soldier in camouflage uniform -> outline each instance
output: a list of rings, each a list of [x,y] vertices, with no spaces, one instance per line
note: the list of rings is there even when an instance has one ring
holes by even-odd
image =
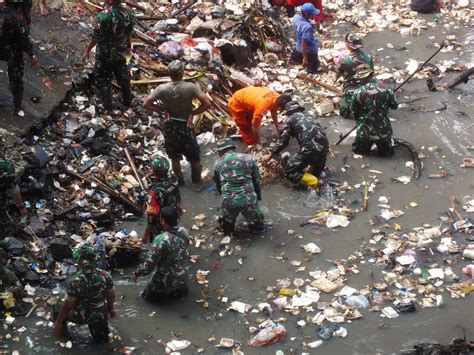
[[[349,119],[354,119],[354,118],[350,109],[352,95],[354,91],[361,83],[355,77],[356,73],[369,70],[374,72],[374,66],[372,56],[368,53],[361,50],[363,46],[361,38],[355,34],[346,34],[345,41],[349,54],[345,55],[338,59],[338,63],[336,67],[336,78],[343,77],[344,81],[343,86],[343,102],[340,108],[340,113],[342,117]]]
[[[57,336],[67,335],[67,320],[77,324],[88,324],[92,336],[95,342],[100,343],[106,343],[108,340],[109,329],[108,324],[108,315],[113,318],[117,315],[114,309],[115,295],[113,281],[111,275],[107,272],[97,268],[98,255],[91,246],[85,244],[74,250],[73,255],[80,269],[66,281],[66,299],[62,305],[57,304],[54,311],[55,320],[55,332]]]
[[[158,302],[170,298],[178,298],[188,294],[188,264],[189,256],[188,252],[189,238],[188,232],[183,227],[178,227],[179,215],[179,211],[175,208],[167,206],[162,209],[160,219],[165,231],[158,235],[154,238],[151,250],[149,251],[146,259],[143,264],[139,266],[133,276],[135,283],[140,276],[146,276],[154,271],[153,275],[142,293],[142,297],[148,301],[153,302]]]
[[[160,222],[160,215],[161,211],[164,207],[169,206],[178,209],[181,213],[181,198],[177,176],[168,173],[170,167],[169,162],[165,157],[159,156],[152,163],[153,175],[155,179],[148,194],[147,201],[147,208],[146,212],[147,216],[147,224],[143,233],[142,238],[142,243],[148,243],[152,241],[153,237],[163,232],[163,227]]]
[[[185,183],[181,168],[180,162],[184,156],[191,165],[191,177],[193,182],[197,183],[201,182],[201,175],[202,167],[200,163],[200,148],[195,137],[193,117],[206,111],[211,105],[207,96],[197,84],[189,82],[183,80],[185,66],[183,62],[175,60],[168,65],[169,74],[172,81],[168,83],[158,86],[144,101],[142,108],[162,114],[161,129],[165,139],[165,148],[168,156],[172,162],[172,168],[181,186]],[[193,99],[196,99],[202,104],[194,110],[193,105]]]
[[[392,127],[389,118],[389,109],[396,109],[398,105],[394,92],[391,88],[384,88],[375,81],[371,79],[371,72],[361,73],[357,76],[361,81],[361,86],[356,89],[353,94],[351,104],[351,109],[357,122],[357,132],[355,140],[353,144],[353,152],[357,154],[370,154],[373,144],[376,144],[379,156],[392,156],[394,152],[392,144]]]
[[[260,175],[258,166],[254,159],[249,155],[235,152],[235,146],[231,139],[222,139],[217,144],[217,151],[220,157],[215,166],[213,179],[216,185],[217,190],[221,195],[220,224],[225,234],[229,235],[233,233],[237,216],[241,213],[247,221],[250,231],[256,234],[263,233],[265,228],[263,220],[263,215],[258,207],[258,203],[261,199]]]
[[[284,165],[285,174],[286,178],[295,184],[304,183],[305,181],[304,177],[309,178],[308,174],[318,178],[325,168],[329,142],[325,132],[315,117],[305,112],[304,107],[300,106],[297,102],[291,101],[286,105],[283,114],[288,116],[284,122],[282,130],[271,154],[264,160],[268,161],[277,156],[288,146],[291,137],[296,138],[301,149],[289,159]],[[303,170],[310,165],[309,174]]]
[[[0,227],[1,227],[3,222],[7,220],[5,213],[7,204],[7,196],[12,199],[19,210],[19,213],[22,218],[22,222],[27,223],[28,221],[28,213],[25,207],[17,182],[18,177],[20,173],[15,167],[15,166],[10,160],[0,159]],[[0,229],[0,239],[3,239],[3,228]]]
[[[13,198],[12,199],[19,210],[19,213],[22,218],[22,223],[27,224],[28,222],[28,213],[25,207],[17,182],[18,178],[21,173],[10,160],[0,158],[0,248],[2,248],[4,239],[7,236],[5,232],[8,222],[8,217],[6,216],[7,206],[7,197]],[[22,287],[14,273],[7,269],[3,264],[5,258],[5,254],[3,250],[0,250],[0,293],[11,292],[16,299],[20,299],[21,295]],[[2,152],[4,148],[3,140],[0,137],[0,152]]]
[[[82,60],[86,61],[90,56],[91,51],[97,44],[96,63],[95,69],[96,73],[96,82],[104,107],[108,112],[112,111],[112,78],[114,75],[121,89],[123,98],[123,106],[130,107],[132,103],[132,96],[130,80],[131,79],[126,60],[126,55],[131,54],[131,36],[133,29],[134,17],[133,13],[128,11],[121,6],[121,0],[105,0],[109,6],[102,12],[98,14],[98,22],[94,30],[91,41],[82,56]]]
[[[37,60],[33,52],[33,48],[29,34],[29,27],[23,11],[23,2],[20,0],[7,0],[5,8],[2,11],[0,17],[0,28],[1,32],[0,41],[0,60],[7,61],[9,82],[11,91],[13,96],[14,109],[14,113],[21,117],[25,116],[22,106],[24,87],[23,83],[24,67],[23,52],[27,53],[30,57],[31,66],[36,66]]]

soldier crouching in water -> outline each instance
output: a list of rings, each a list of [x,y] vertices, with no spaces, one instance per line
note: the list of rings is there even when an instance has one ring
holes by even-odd
[[[219,159],[216,164],[213,178],[218,192],[221,196],[221,204],[219,220],[222,228],[225,234],[229,235],[233,233],[237,217],[241,213],[247,221],[251,233],[258,234],[265,232],[265,226],[263,220],[263,215],[258,207],[258,203],[261,199],[260,172],[257,164],[253,157],[247,154],[234,152],[236,148],[231,139],[227,139],[218,140],[216,149],[219,155]]]
[[[160,223],[165,230],[154,238],[151,249],[148,253],[146,259],[133,274],[133,279],[135,283],[142,276],[146,276],[153,272],[152,276],[145,288],[142,294],[143,298],[150,302],[159,302],[168,299],[179,298],[185,296],[188,292],[188,269],[189,255],[188,251],[189,241],[189,236],[187,230],[178,226],[179,218],[179,212],[177,208],[166,206],[161,210],[160,219]]]
[[[117,315],[114,309],[115,294],[113,281],[111,275],[107,272],[97,268],[98,256],[94,249],[88,245],[83,245],[72,253],[80,269],[66,281],[66,299],[62,305],[57,304],[54,310],[54,316],[56,317],[54,330],[57,336],[67,335],[67,320],[78,324],[87,324],[91,333],[93,340],[98,343],[107,343],[109,334],[108,317],[113,318]]]
[[[299,151],[284,163],[284,169],[285,177],[293,183],[311,187],[318,189],[318,179],[324,170],[329,149],[329,143],[325,132],[317,118],[310,114],[305,112],[305,108],[295,101],[291,101],[285,106],[285,110],[282,114],[287,116],[283,123],[280,135],[272,151],[264,160],[267,164],[272,158],[278,158],[280,153],[288,146],[291,137],[296,138],[299,144]],[[309,171],[305,173],[305,169],[309,166]]]

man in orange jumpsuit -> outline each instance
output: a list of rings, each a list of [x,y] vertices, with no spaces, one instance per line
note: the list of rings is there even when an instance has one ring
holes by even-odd
[[[276,92],[264,87],[247,87],[236,92],[229,100],[228,106],[234,120],[241,132],[244,143],[249,146],[253,146],[261,143],[259,129],[263,116],[270,110],[272,119],[278,132],[279,132],[278,118],[277,116],[278,110],[283,110],[286,104],[291,101],[291,96],[287,95],[281,95]]]

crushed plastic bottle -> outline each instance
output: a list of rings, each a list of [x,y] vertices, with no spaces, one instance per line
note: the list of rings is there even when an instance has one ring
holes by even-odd
[[[282,340],[286,335],[286,330],[284,326],[275,322],[272,320],[268,320],[258,332],[257,334],[252,337],[248,343],[248,345],[258,347],[262,346],[266,346],[274,344]]]

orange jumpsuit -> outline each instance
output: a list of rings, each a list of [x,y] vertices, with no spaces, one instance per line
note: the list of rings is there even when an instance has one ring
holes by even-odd
[[[269,111],[275,107],[276,99],[281,95],[265,87],[248,87],[235,92],[234,94],[229,100],[228,107],[232,115],[232,118],[240,129],[244,143],[248,145],[256,145],[257,143],[254,138],[253,128],[258,128],[264,115]]]

